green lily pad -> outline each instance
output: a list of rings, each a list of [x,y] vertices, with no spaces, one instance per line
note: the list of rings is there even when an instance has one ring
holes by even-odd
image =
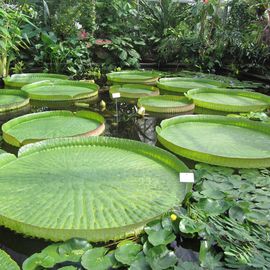
[[[41,73],[26,73],[22,74],[14,74],[11,76],[4,79],[4,82],[6,86],[11,87],[20,88],[24,86],[25,85],[30,84],[36,82],[47,80],[67,80],[68,78],[68,76],[59,74]]]
[[[202,210],[209,216],[217,216],[223,213],[229,209],[231,207],[232,203],[224,200],[203,199],[201,199],[197,204],[196,202],[196,206]]]
[[[164,245],[159,245],[161,246],[158,246],[151,248],[147,254],[146,259],[146,260],[152,268],[153,269],[157,270],[161,270],[166,269],[175,265],[177,261],[177,258],[174,252],[173,251],[169,251]]]
[[[1,270],[20,270],[20,269],[16,262],[13,260],[11,258],[6,252],[0,249],[0,262]]]
[[[107,74],[107,78],[110,82],[119,84],[131,83],[142,84],[155,85],[157,81],[160,76],[160,73],[155,71],[132,70],[125,70],[127,71],[115,72],[114,72]]]
[[[232,89],[225,89],[217,88],[218,89],[209,88],[211,89],[204,88],[198,89],[189,90],[186,96],[194,102],[196,106],[207,109],[228,112],[241,112],[260,111],[265,110],[270,107],[270,97],[266,95],[259,93],[248,91]]]
[[[217,88],[217,84],[213,84],[213,80],[201,79],[190,78],[178,77],[175,77],[171,78],[163,78],[159,80],[157,84],[158,88],[162,90],[162,92],[166,93],[167,94],[183,94],[189,90],[191,89],[200,88]],[[215,82],[223,86],[223,84],[218,82]]]
[[[118,247],[115,252],[115,258],[120,262],[126,265],[130,265],[135,261],[138,254],[142,249],[142,246],[136,243],[132,242],[129,242],[125,244]]]
[[[101,248],[96,248],[89,250],[82,256],[82,260],[81,263],[83,267],[87,270],[108,270],[108,268],[112,266],[112,263],[109,256],[105,254],[108,252],[108,249],[107,249],[103,247],[99,247]]]
[[[8,143],[16,147],[20,147],[27,144],[47,139],[64,137],[85,136],[96,136],[101,135],[105,129],[104,121],[105,122],[104,118],[100,115],[98,113],[86,111],[79,111],[73,113],[69,111],[48,111],[38,113],[28,114],[11,120],[2,125],[3,139]]]
[[[154,231],[150,232],[148,236],[148,241],[154,246],[162,245],[166,245],[174,241],[176,237],[171,231],[163,229],[164,230]]]
[[[26,85],[21,89],[29,94],[30,98],[30,104],[37,106],[43,106],[54,107],[74,105],[77,102],[95,102],[98,98],[98,94],[99,86],[93,83],[84,82],[76,81],[60,80],[58,81],[42,81]]]
[[[131,103],[136,102],[139,98],[149,96],[158,96],[159,94],[159,90],[155,87],[146,85],[136,84],[125,84],[123,85],[117,85],[111,86],[109,91],[111,98],[114,93],[120,93],[121,97],[120,96],[119,100],[126,101]]]
[[[181,232],[189,234],[198,233],[205,229],[205,224],[203,222],[194,220],[190,218],[186,217],[182,219],[179,224],[179,228]]]
[[[189,115],[176,117],[161,121],[161,127],[156,128],[159,142],[174,153],[190,159],[216,165],[240,168],[261,168],[270,166],[270,125],[261,122],[257,122],[245,119],[240,119],[228,117],[220,116],[198,115],[194,116]],[[219,136],[215,136],[218,132]]]
[[[22,147],[19,152],[18,158],[10,154],[0,155],[0,224],[27,235],[58,241],[74,238],[83,238],[93,242],[115,240],[138,234],[148,222],[161,216],[175,206],[180,204],[191,186],[179,182],[179,171],[188,171],[186,166],[174,156],[164,150],[138,142],[121,139],[94,136],[86,138],[69,138],[48,140]],[[28,191],[22,193],[22,189]],[[104,164],[111,164],[105,167]]]
[[[195,107],[194,104],[185,97],[169,95],[160,95],[162,96],[147,97],[143,97],[138,100],[138,107],[144,107],[147,113],[165,113],[172,114],[188,112],[192,111]]]

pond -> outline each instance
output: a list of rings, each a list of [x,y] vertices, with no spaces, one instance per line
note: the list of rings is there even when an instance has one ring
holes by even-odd
[[[100,105],[100,103],[92,105],[84,104],[80,104],[76,107],[61,108],[74,111],[85,110],[90,110],[100,113],[106,120],[106,129],[103,136],[117,137],[140,141],[145,143],[163,148],[163,146],[157,142],[155,127],[160,124],[163,118],[149,116],[139,117],[136,111],[136,107],[133,105],[121,102],[115,102],[111,100],[107,91],[101,91],[99,99],[105,101],[106,107]],[[35,239],[23,236],[3,227],[0,227],[0,248],[8,252],[20,266],[26,258],[35,253],[41,251],[44,247],[48,246],[50,242],[38,239]],[[179,251],[182,257],[188,257],[194,260],[197,260],[199,247],[199,240],[181,239],[182,247]],[[0,149],[10,153],[17,154],[18,149],[7,144],[1,138],[0,145]],[[31,108],[31,113],[51,110],[45,107],[43,108]],[[181,158],[190,168],[193,168],[195,164],[193,161]],[[0,122],[0,126],[5,123],[4,121]]]

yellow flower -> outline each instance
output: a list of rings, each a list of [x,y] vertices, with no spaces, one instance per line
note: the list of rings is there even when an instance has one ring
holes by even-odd
[[[170,214],[172,215],[170,217],[172,221],[175,221],[177,218],[178,217],[174,214]]]

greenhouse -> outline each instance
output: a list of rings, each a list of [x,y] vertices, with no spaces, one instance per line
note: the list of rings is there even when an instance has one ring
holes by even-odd
[[[0,270],[235,270],[270,270],[270,0],[265,0],[0,0]]]

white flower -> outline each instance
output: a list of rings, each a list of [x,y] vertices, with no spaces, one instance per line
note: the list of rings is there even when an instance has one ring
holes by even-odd
[[[82,26],[79,22],[75,22],[75,26],[79,31],[82,27]]]
[[[145,108],[144,107],[140,107],[137,112],[138,114],[139,115],[144,116],[145,114]]]

